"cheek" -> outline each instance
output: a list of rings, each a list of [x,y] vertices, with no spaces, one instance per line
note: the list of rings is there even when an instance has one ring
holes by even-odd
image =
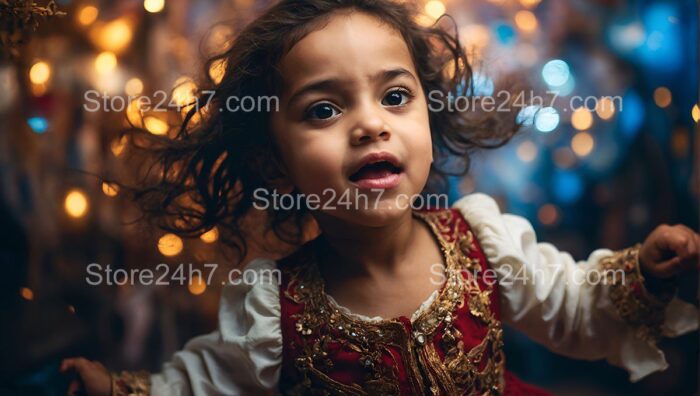
[[[283,151],[283,155],[289,174],[290,180],[303,194],[322,194],[325,189],[339,183],[338,176],[342,174],[342,168],[343,148],[339,146],[338,142],[325,136],[319,136],[312,139],[308,139],[291,142],[283,142],[286,146]]]
[[[427,106],[416,113],[416,117],[412,119],[412,127],[406,129],[410,132],[403,137],[410,152],[410,162],[411,170],[415,177],[416,182],[420,183],[424,183],[427,179],[430,170],[430,166],[433,160],[433,144],[430,129]]]

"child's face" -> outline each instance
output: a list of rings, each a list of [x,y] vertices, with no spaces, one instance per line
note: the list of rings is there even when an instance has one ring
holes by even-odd
[[[311,33],[294,45],[279,64],[283,82],[279,111],[272,116],[271,124],[290,182],[306,195],[314,194],[329,204],[323,214],[361,225],[379,226],[411,210],[409,198],[421,192],[427,180],[432,159],[432,148],[427,105],[408,47],[400,34],[374,17],[358,12],[334,14],[324,27]]]

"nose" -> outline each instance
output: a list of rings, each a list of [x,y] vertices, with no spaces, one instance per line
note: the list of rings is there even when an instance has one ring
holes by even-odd
[[[381,140],[388,140],[392,133],[389,126],[383,118],[381,113],[383,109],[379,108],[370,104],[368,104],[357,110],[357,120],[351,132],[351,145],[360,145]]]

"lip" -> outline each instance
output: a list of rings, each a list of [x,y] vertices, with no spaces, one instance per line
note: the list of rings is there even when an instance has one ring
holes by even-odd
[[[360,189],[390,189],[395,187],[399,185],[403,173],[398,173],[396,174],[392,174],[381,178],[373,179],[364,179],[356,181],[351,183],[356,186]]]
[[[399,173],[394,173],[381,178],[371,179],[364,179],[356,181],[351,181],[351,183],[361,189],[390,189],[397,186],[400,183],[403,172],[403,168],[402,164],[396,156],[389,152],[383,151],[367,154],[351,167],[351,170],[348,174],[348,179],[354,174],[367,165],[380,162],[387,162],[399,169]]]
[[[381,152],[376,152],[368,154],[361,158],[359,162],[355,163],[348,174],[348,175],[352,175],[357,172],[363,167],[369,164],[381,162],[385,161],[398,168],[403,171],[403,167],[401,163],[396,156],[388,152],[385,151]]]

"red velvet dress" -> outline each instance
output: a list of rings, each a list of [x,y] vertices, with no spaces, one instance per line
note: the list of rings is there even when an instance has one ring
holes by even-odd
[[[315,248],[312,242],[279,263],[282,279],[280,292],[283,357],[279,389],[282,394],[397,395],[458,395],[467,394],[550,395],[546,391],[524,383],[505,370],[499,304],[498,287],[484,254],[459,210],[448,209],[414,214],[429,225],[441,247],[446,266],[445,281],[436,298],[413,322],[405,316],[376,322],[360,320],[347,315],[328,300],[314,256]]]

